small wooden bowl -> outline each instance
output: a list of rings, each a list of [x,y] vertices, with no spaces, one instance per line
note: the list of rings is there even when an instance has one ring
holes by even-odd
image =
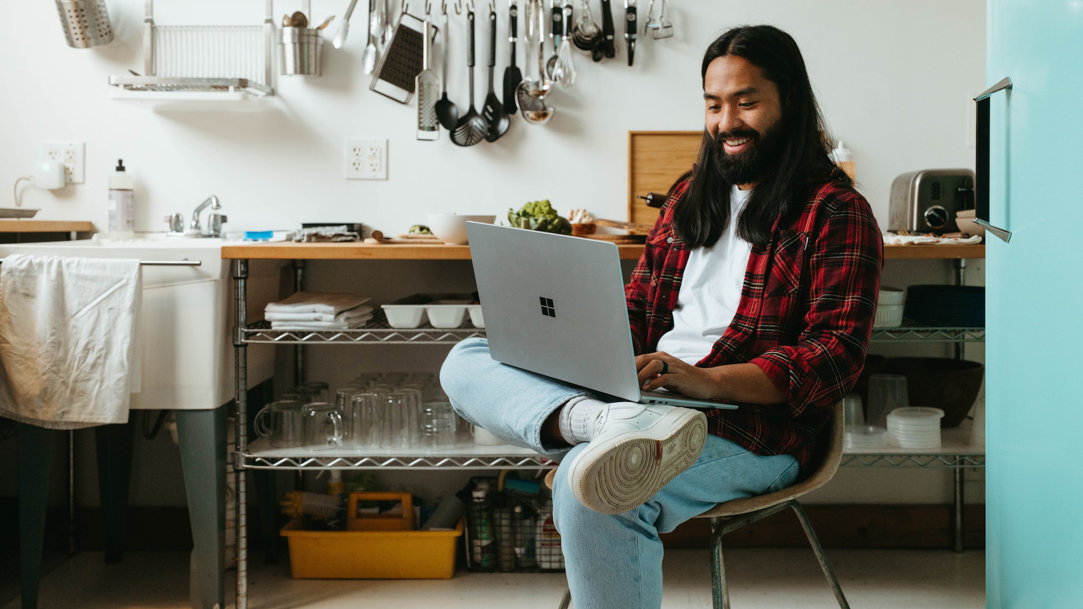
[[[571,226],[573,236],[582,236],[595,234],[597,230],[597,225],[592,222],[590,223],[572,223]]]

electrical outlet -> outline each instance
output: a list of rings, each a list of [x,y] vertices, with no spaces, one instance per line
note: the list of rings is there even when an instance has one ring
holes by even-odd
[[[62,162],[65,168],[65,175],[67,183],[82,184],[85,180],[85,143],[72,141],[43,141],[40,146],[38,158],[39,162],[51,160]]]
[[[345,144],[345,178],[349,180],[388,180],[388,140],[384,138],[347,138]]]

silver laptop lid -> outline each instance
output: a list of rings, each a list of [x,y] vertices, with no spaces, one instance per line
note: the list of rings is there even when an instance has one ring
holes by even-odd
[[[639,401],[640,393],[623,289],[624,284],[617,247],[612,243],[468,221],[466,225],[474,271],[492,357],[501,362],[631,401]]]

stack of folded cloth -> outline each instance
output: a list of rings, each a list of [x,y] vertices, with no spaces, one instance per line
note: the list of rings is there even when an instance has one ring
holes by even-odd
[[[268,303],[265,308],[265,319],[271,322],[272,329],[339,330],[359,328],[372,318],[373,308],[368,304],[370,297],[353,294],[335,293],[298,292],[281,301]]]

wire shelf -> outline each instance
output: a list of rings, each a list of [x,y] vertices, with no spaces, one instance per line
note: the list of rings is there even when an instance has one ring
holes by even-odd
[[[874,328],[871,339],[880,342],[985,342],[985,329],[981,327],[937,327],[904,325],[899,327],[881,328]]]
[[[985,467],[985,456],[980,454],[843,454],[840,466],[861,467],[903,468],[960,468]]]
[[[181,92],[196,93],[244,93],[258,97],[272,95],[272,89],[264,84],[242,78],[163,77],[149,76],[128,76],[118,75],[109,77],[109,84],[129,92],[177,93]]]
[[[267,321],[262,321],[251,324],[242,330],[244,342],[252,344],[342,344],[453,344],[468,338],[485,336],[484,330],[474,327],[467,322],[458,328],[444,329],[426,325],[411,329],[390,328],[381,309],[373,312],[373,318],[363,328],[346,330],[284,330],[272,329]]]
[[[245,453],[241,461],[244,469],[291,469],[295,470],[350,469],[412,469],[432,470],[449,468],[475,470],[509,469],[522,470],[532,470],[554,467],[555,463],[539,455],[461,455],[453,456],[445,455],[381,456],[300,456],[274,456]]]

